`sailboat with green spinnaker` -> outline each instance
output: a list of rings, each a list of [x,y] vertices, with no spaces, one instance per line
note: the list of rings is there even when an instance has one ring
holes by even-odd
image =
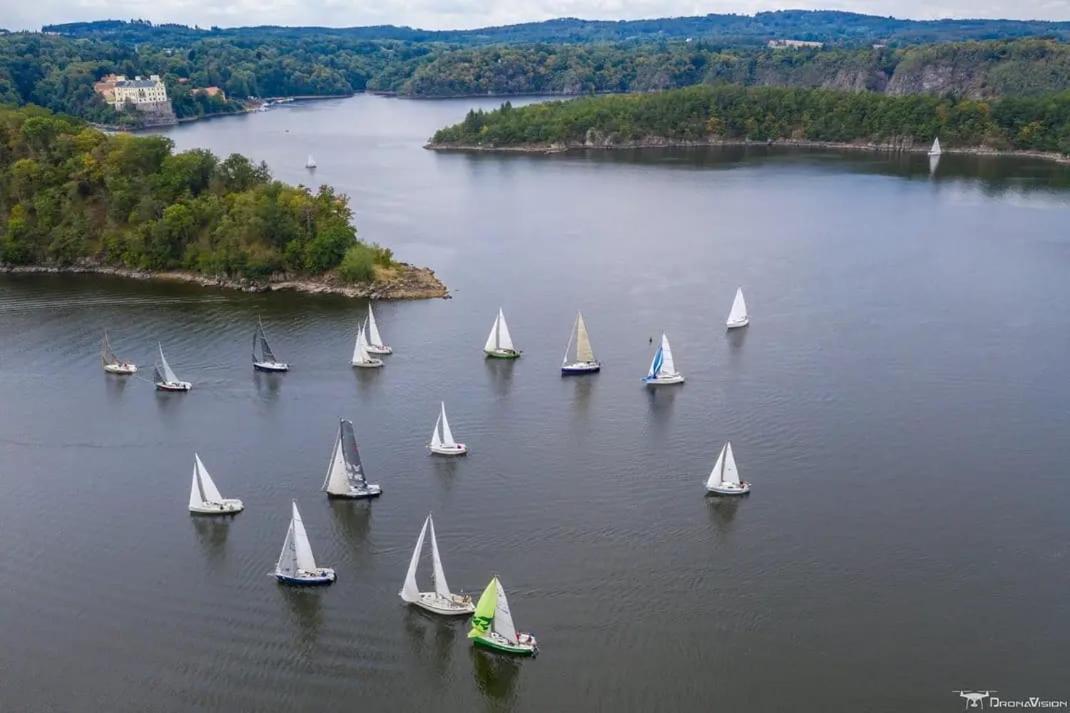
[[[493,651],[521,656],[534,656],[539,651],[535,637],[529,633],[518,633],[514,626],[506,594],[496,575],[484,590],[477,604],[471,621],[472,627],[468,634],[476,646],[482,647]]]

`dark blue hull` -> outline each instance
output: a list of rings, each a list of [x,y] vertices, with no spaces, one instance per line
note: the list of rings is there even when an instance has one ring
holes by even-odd
[[[277,582],[291,586],[300,586],[304,587],[313,586],[324,586],[332,584],[336,578],[332,577],[300,578],[295,578],[282,575],[276,574]]]
[[[562,375],[580,375],[598,373],[600,370],[600,366],[596,367],[590,368],[580,368],[562,367],[561,370]]]

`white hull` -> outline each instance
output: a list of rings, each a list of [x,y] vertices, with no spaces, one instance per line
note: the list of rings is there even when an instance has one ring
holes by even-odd
[[[712,494],[725,495],[744,495],[750,493],[750,483],[743,482],[738,485],[725,483],[712,486],[707,485],[707,491]]]
[[[289,370],[289,364],[277,362],[253,362],[254,369],[267,372],[284,372]]]
[[[176,392],[187,392],[191,390],[192,384],[189,382],[156,382],[155,385],[156,389],[161,391]]]
[[[366,350],[369,354],[388,355],[393,353],[392,348],[387,345],[367,345]]]
[[[221,515],[234,514],[240,512],[244,509],[241,499],[225,499],[219,502],[213,503],[205,502],[198,506],[189,506],[190,513],[205,515]]]
[[[562,373],[569,374],[590,373],[600,371],[601,366],[599,362],[595,361],[593,362],[576,362],[568,364],[563,364],[561,368]]]
[[[385,363],[380,359],[372,358],[366,361],[352,361],[352,366],[358,368],[377,368],[382,367]]]
[[[132,364],[120,363],[114,363],[110,364],[104,364],[103,368],[107,373],[117,375],[131,375],[137,373],[137,366]]]
[[[470,597],[464,597],[454,594],[448,599],[433,592],[421,592],[418,599],[410,604],[435,614],[446,616],[456,616],[472,614],[475,610],[475,606]]]
[[[677,373],[677,374],[654,377],[645,377],[643,380],[646,384],[651,386],[679,384],[684,382],[684,378],[682,374]]]
[[[382,492],[381,486],[377,484],[369,484],[365,487],[353,487],[343,493],[336,493],[328,491],[328,497],[332,498],[353,499],[362,499],[380,496]]]
[[[457,443],[452,447],[442,445],[438,446],[428,445],[429,450],[434,454],[449,456],[465,455],[467,452],[467,448],[465,444],[461,443]]]
[[[320,568],[312,572],[307,572],[300,570],[294,575],[288,575],[276,570],[275,575],[278,581],[283,584],[299,586],[328,585],[332,583],[336,580],[336,575],[334,569],[330,568]]]
[[[726,324],[727,329],[732,329],[744,327],[749,324],[749,317],[746,317],[741,320],[735,321],[727,321]]]

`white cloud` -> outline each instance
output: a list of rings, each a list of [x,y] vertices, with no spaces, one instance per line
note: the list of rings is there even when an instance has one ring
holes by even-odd
[[[36,29],[47,23],[102,19],[142,18],[157,22],[174,22],[205,27],[212,25],[229,26],[265,24],[347,26],[378,24],[396,24],[432,29],[469,28],[570,16],[592,19],[624,19],[734,12],[747,14],[784,7],[783,0],[732,0],[712,3],[693,0],[531,0],[521,3],[510,0],[257,0],[40,0],[0,0],[0,26],[16,29]],[[879,15],[925,19],[952,17],[1010,17],[1022,19],[1070,20],[1070,0],[865,0],[791,0],[789,6],[802,9],[836,9]]]

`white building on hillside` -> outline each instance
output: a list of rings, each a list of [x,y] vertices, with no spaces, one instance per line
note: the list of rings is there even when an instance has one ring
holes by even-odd
[[[159,75],[153,74],[147,80],[137,75],[132,81],[121,75],[117,76],[113,85],[111,102],[116,109],[122,109],[128,102],[135,105],[150,104],[160,104],[168,101],[166,89],[164,84]]]

